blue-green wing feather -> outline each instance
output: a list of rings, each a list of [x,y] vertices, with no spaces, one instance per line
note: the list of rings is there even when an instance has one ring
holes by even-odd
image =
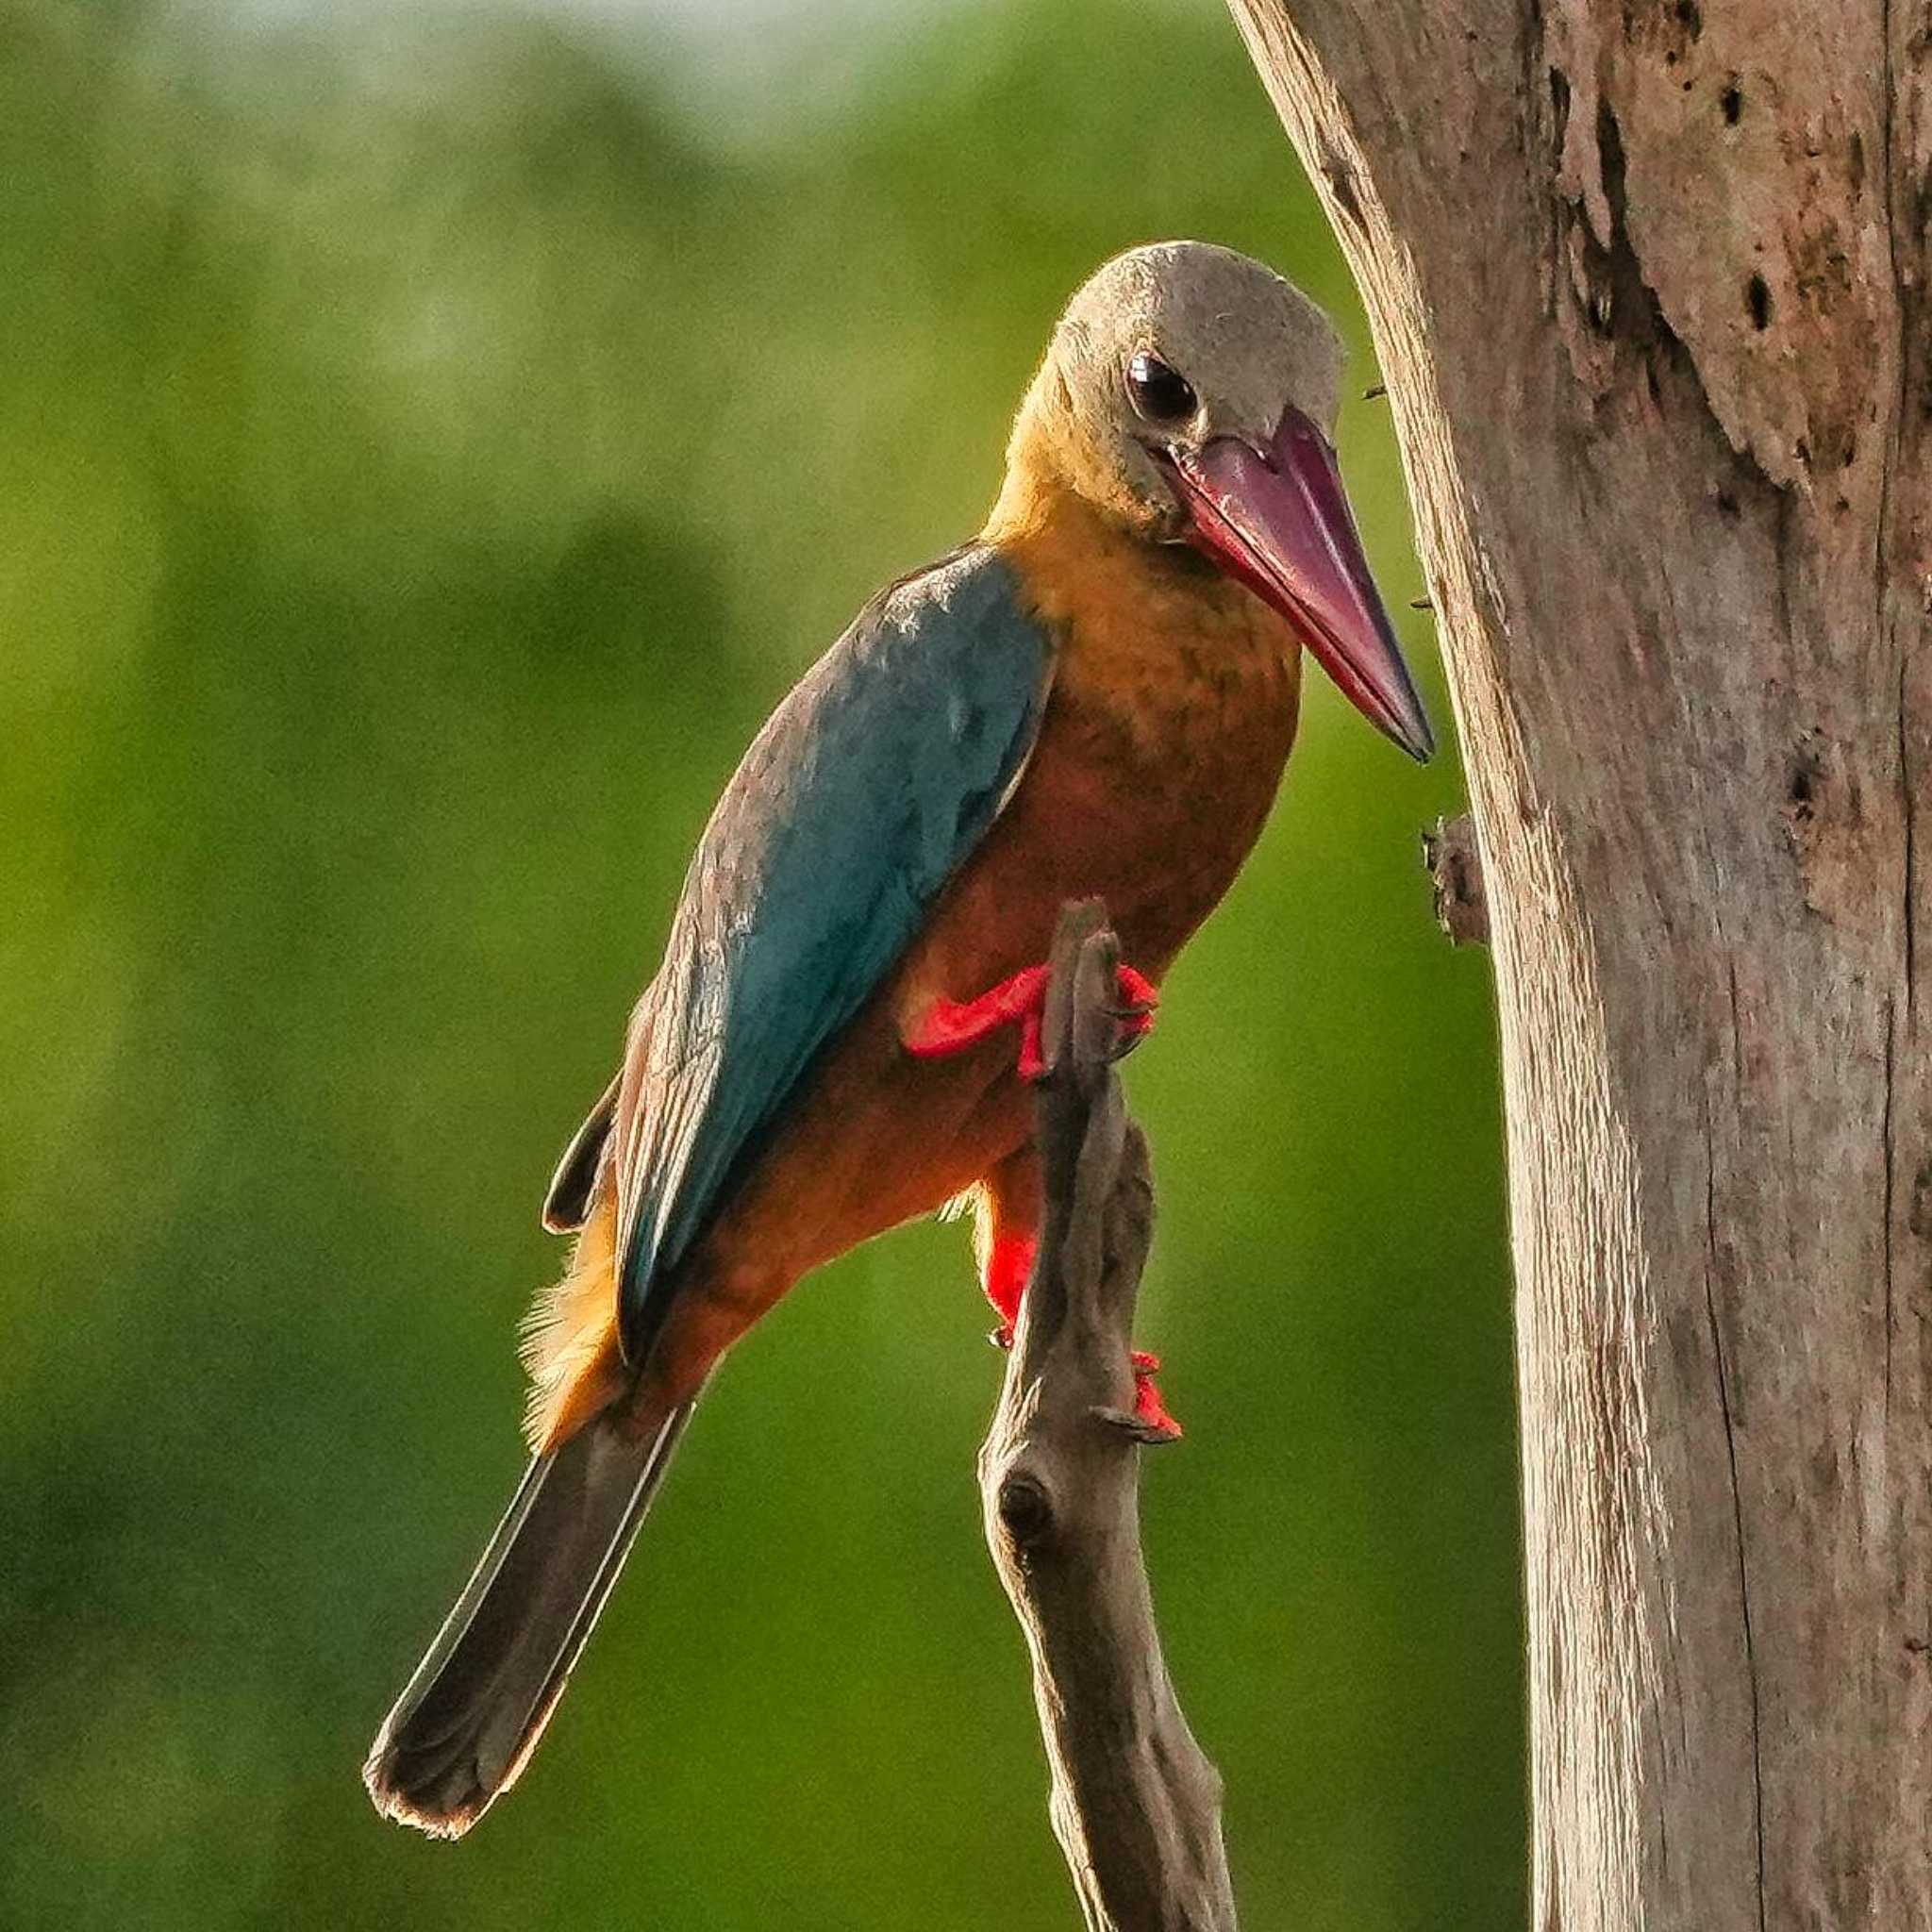
[[[700,1234],[748,1146],[778,1115],[818,1052],[876,989],[914,935],[941,889],[984,835],[1016,782],[1034,741],[1051,672],[1051,637],[1023,608],[1012,568],[992,550],[975,547],[895,586],[870,606],[778,708],[749,751],[712,815],[689,872],[660,971],[638,1009],[618,1151],[621,1327],[627,1357],[640,1359],[662,1317],[662,1284]]]

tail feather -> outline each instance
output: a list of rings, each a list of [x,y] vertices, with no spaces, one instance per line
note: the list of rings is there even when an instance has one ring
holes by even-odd
[[[458,1838],[512,1784],[534,1748],[601,1611],[691,1410],[687,1402],[638,1435],[607,1414],[532,1460],[491,1541],[432,1646],[379,1730],[364,1770],[364,1782],[378,1811],[438,1837]]]
[[[525,1425],[529,1447],[539,1456],[576,1431],[621,1394],[626,1375],[619,1342],[615,1252],[617,1219],[614,1192],[607,1191],[584,1222],[564,1275],[539,1296],[523,1325],[523,1360],[531,1379]]]

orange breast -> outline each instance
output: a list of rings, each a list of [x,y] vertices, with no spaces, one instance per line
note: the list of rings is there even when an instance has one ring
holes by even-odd
[[[1055,516],[1008,546],[1041,615],[1063,639],[1055,686],[1031,765],[1006,812],[944,899],[901,976],[899,1009],[908,1019],[937,991],[958,995],[1040,958],[1060,904],[1094,892],[1106,898],[1130,962],[1157,980],[1230,885],[1267,819],[1293,738],[1298,699],[1299,650],[1284,624],[1256,599],[1185,549],[1152,546],[1117,533],[1070,499]]]
[[[1107,904],[1129,961],[1158,984],[1186,941],[1225,893],[1265,821],[1287,746],[1286,729],[1265,730],[1235,702],[1226,708],[1224,735],[1175,733],[1168,757],[1143,758],[1117,716],[1091,710],[1070,694],[1055,698],[1025,780],[981,849],[950,889],[895,981],[891,1001],[903,1030],[911,1031],[936,996],[968,997],[1044,957],[1059,909],[1068,900],[1098,894]],[[1253,711],[1279,710],[1280,692],[1256,692]]]

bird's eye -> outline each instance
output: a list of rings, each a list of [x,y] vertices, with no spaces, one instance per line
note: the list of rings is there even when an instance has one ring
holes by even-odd
[[[1177,371],[1150,352],[1137,351],[1126,367],[1125,379],[1129,396],[1137,412],[1150,423],[1170,424],[1183,421],[1194,413],[1198,401],[1192,386]]]

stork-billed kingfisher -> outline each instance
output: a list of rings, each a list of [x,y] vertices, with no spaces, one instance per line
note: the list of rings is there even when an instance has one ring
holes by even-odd
[[[1430,729],[1369,573],[1330,445],[1342,359],[1337,333],[1314,303],[1255,260],[1181,241],[1134,249],[1105,264],[1070,302],[1018,413],[997,501],[974,541],[882,591],[778,707],[723,792],[689,869],[660,966],[631,1016],[622,1067],[566,1152],[544,1207],[547,1226],[578,1233],[569,1270],[535,1309],[526,1334],[532,1461],[474,1574],[374,1743],[364,1778],[379,1809],[437,1836],[458,1837],[518,1775],[556,1704],[708,1377],[730,1345],[805,1274],[878,1233],[971,1192],[985,1287],[1009,1337],[1042,1210],[1026,1074],[1036,1069],[1043,958],[1063,901],[1101,896],[1121,938],[1124,1027],[1144,1030],[1163,974],[1235,878],[1269,812],[1294,735],[1304,645],[1379,729],[1418,759],[1432,750]],[[1139,1411],[1149,1430],[1174,1432],[1144,1357],[1135,1357]]]

